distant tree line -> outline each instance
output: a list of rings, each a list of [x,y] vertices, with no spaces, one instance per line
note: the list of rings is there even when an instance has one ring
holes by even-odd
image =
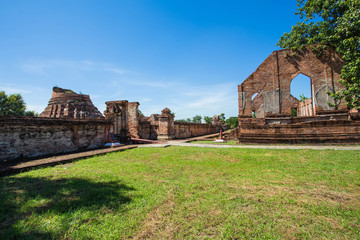
[[[19,116],[39,116],[37,115],[39,114],[34,111],[26,111],[26,106],[24,101],[21,95],[19,94],[13,94],[7,95],[4,91],[0,91],[0,115]]]
[[[175,120],[178,122],[197,123],[213,124],[212,123],[212,117],[206,116],[203,117],[199,115],[195,115],[194,117],[190,118]],[[236,117],[230,117],[226,119],[224,112],[219,115],[219,120],[220,120],[230,128],[236,128],[238,125],[238,118]]]

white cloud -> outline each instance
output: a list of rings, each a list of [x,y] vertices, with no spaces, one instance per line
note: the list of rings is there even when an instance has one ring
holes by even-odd
[[[159,75],[148,75],[144,73],[141,74],[124,69],[114,64],[91,61],[30,61],[22,65],[22,69],[27,73],[34,74],[45,74],[46,84],[42,78],[41,83],[37,76],[32,76],[33,80],[44,85],[59,84],[63,87],[75,90],[80,89],[89,94],[93,101],[100,111],[105,110],[105,101],[120,100],[136,101],[140,102],[140,109],[146,116],[155,113],[160,113],[163,108],[168,107],[175,113],[177,119],[183,118],[192,117],[198,114],[210,116],[224,112],[227,117],[237,115],[237,90],[236,83],[232,82],[223,82],[219,84],[200,84],[194,79],[189,78],[185,79],[181,79],[171,76],[169,78]],[[49,95],[43,96],[41,101],[35,102],[32,100],[28,103],[34,106],[40,103],[47,103]],[[41,112],[44,108],[38,108],[35,110]],[[28,91],[24,86],[22,90]],[[45,90],[50,93],[51,89]]]
[[[31,74],[40,75],[48,75],[51,70],[63,69],[83,71],[100,71],[109,72],[120,75],[129,74],[137,75],[138,73],[121,68],[113,64],[101,62],[96,62],[85,60],[81,61],[59,60],[47,60],[43,61],[35,60],[31,60],[21,65],[21,69],[26,72]]]
[[[16,88],[3,86],[0,86],[0,90],[3,91],[5,91],[6,94],[10,94],[19,93],[19,94],[30,93],[31,91],[27,89]]]
[[[26,105],[26,110],[34,111],[40,114],[40,113],[44,111],[46,107],[46,105]]]

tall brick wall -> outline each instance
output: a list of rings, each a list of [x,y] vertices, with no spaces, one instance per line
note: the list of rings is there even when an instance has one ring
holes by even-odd
[[[127,113],[128,119],[127,118],[128,123],[128,127],[130,135],[130,137],[135,138],[139,138],[139,117],[138,106],[141,105],[137,102],[130,102],[129,101],[127,110],[128,114]]]
[[[72,152],[82,150],[98,148],[103,146],[107,139],[107,134],[111,124],[108,120],[69,120],[59,119],[37,118],[14,117],[0,116],[0,160],[8,160],[20,158],[28,158],[61,153]]]
[[[315,107],[320,110],[334,110],[328,106],[327,101],[333,101],[326,93],[326,91],[338,91],[344,88],[339,82],[341,70],[344,62],[332,47],[328,46],[320,55],[315,46],[309,46],[298,52],[294,52],[288,49],[273,52],[242,84],[238,86],[238,96],[239,116],[250,116],[254,111],[257,117],[265,117],[269,114],[274,114],[291,115],[291,108],[298,108],[299,101],[290,93],[290,86],[293,79],[301,73],[307,76],[311,79],[312,89]],[[339,107],[346,108],[343,102]],[[253,100],[252,95],[259,93]]]

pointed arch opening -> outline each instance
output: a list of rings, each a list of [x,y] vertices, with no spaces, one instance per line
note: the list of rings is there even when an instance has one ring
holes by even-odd
[[[300,73],[291,81],[290,88],[290,94],[299,101],[299,104],[297,108],[291,108],[292,116],[313,116],[315,111],[315,104],[313,100],[312,91],[312,83],[311,78],[301,73]]]
[[[257,93],[256,93],[252,95],[251,100],[255,100],[253,99],[259,94]]]
[[[264,107],[262,94],[257,92],[258,93],[254,93],[251,98],[251,102],[252,118],[264,118]]]
[[[290,91],[291,95],[301,101],[302,96],[306,97],[307,99],[312,98],[311,87],[311,81],[310,77],[307,76],[301,73],[300,72],[291,82],[290,87]]]

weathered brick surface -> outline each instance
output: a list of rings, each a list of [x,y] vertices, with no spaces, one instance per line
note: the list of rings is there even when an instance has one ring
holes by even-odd
[[[107,139],[107,133],[111,124],[108,120],[74,120],[56,119],[36,118],[14,117],[0,116],[0,160],[8,160],[20,158],[28,158],[61,153],[72,152],[82,150],[98,148],[103,146]]]
[[[171,114],[171,110],[167,108],[165,108],[162,110],[162,114],[158,116],[159,121],[158,122],[159,129],[158,130],[158,140],[169,140],[175,138],[174,125],[174,118]]]
[[[299,52],[293,52],[288,49],[273,52],[242,84],[238,86],[239,102],[239,116],[251,116],[253,110],[257,117],[265,117],[269,114],[282,114],[291,115],[291,108],[298,108],[299,101],[295,97],[290,94],[290,85],[292,80],[301,73],[311,78],[316,107],[318,110],[332,110],[326,102],[333,100],[324,92],[333,90],[338,91],[344,87],[339,83],[341,69],[344,62],[331,46],[327,47],[320,56],[317,51],[313,50],[315,46],[310,46]],[[251,98],[255,93],[259,94],[252,100]],[[345,108],[344,102],[339,108]]]
[[[138,135],[139,133],[139,138],[143,139],[156,140],[157,140],[158,133],[159,131],[158,119],[156,116],[156,120],[154,120],[153,115],[157,115],[158,114],[153,114],[150,118],[144,119],[139,121],[139,128]]]
[[[141,105],[137,102],[129,102],[128,105],[128,120],[127,118],[128,123],[128,127],[130,135],[133,138],[139,138],[139,117],[138,106]]]
[[[80,119],[100,119],[104,118],[100,111],[95,107],[90,99],[90,95],[78,94],[71,90],[54,87],[51,98],[49,101],[48,105],[43,112],[39,115],[40,117],[57,118]]]
[[[322,121],[314,121],[285,124],[271,124],[261,125],[254,123],[242,123],[239,127],[239,138],[240,142],[267,143],[304,143],[308,142],[321,143],[351,143],[360,142],[360,121],[346,120],[328,120]]]
[[[217,125],[208,124],[190,123],[180,122],[176,122],[174,123],[174,127],[175,133],[174,131],[175,138],[179,139],[192,137],[205,135],[213,133],[216,133],[220,131],[220,127]]]
[[[137,138],[155,140],[162,140],[179,139],[209,134],[218,132],[221,127],[218,125],[187,123],[183,123],[175,122],[170,110],[167,108],[163,109],[161,114],[153,114],[149,117],[139,117],[138,110],[139,102],[129,103],[126,101],[112,101],[110,102],[106,102],[107,109],[104,113],[107,119],[111,120],[113,122],[113,126],[111,130],[116,135],[126,135],[132,138]]]
[[[120,142],[127,142],[131,138],[139,138],[139,115],[138,110],[139,102],[129,102],[125,100],[120,100],[118,101],[109,101],[105,103],[107,107],[104,113],[107,119],[108,119],[113,123],[110,131],[117,137]]]

